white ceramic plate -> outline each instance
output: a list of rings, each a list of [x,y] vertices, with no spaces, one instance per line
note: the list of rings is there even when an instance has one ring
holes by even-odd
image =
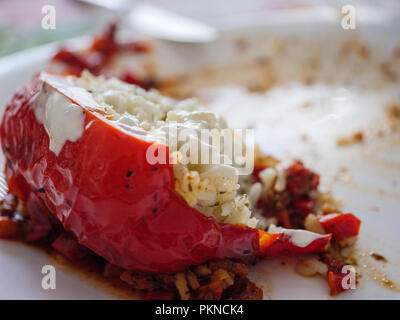
[[[385,264],[366,259],[381,271],[387,273],[392,281],[399,283],[400,244],[400,154],[399,143],[388,143],[387,139],[371,139],[371,143],[338,149],[334,144],[338,136],[346,135],[368,125],[382,115],[384,104],[393,101],[400,101],[400,95],[390,86],[379,89],[367,87],[374,82],[378,64],[372,64],[371,70],[362,67],[358,76],[351,76],[350,87],[345,75],[339,76],[346,68],[347,60],[336,67],[328,53],[337,50],[343,39],[353,35],[344,31],[337,20],[326,22],[316,21],[312,23],[300,21],[281,22],[228,32],[218,42],[206,45],[180,45],[160,42],[158,52],[151,58],[162,76],[214,65],[236,64],[261,55],[269,55],[280,66],[275,72],[283,84],[264,95],[251,94],[237,88],[200,91],[199,96],[210,101],[210,107],[223,112],[233,126],[253,125],[256,129],[257,138],[263,149],[282,158],[300,157],[305,160],[307,165],[321,173],[323,186],[333,190],[335,196],[343,200],[343,207],[359,216],[363,221],[359,244],[361,252],[374,251],[385,256],[389,261]],[[41,252],[14,242],[0,240],[0,299],[108,299],[113,297],[68,272],[57,269],[56,290],[42,290],[41,283],[43,266],[52,262]],[[293,260],[286,259],[286,265],[282,267],[281,260],[263,261],[253,268],[251,276],[256,282],[264,287],[265,299],[329,299],[328,286],[322,278],[302,278],[293,272]],[[52,45],[26,51],[0,60],[0,105],[4,108],[5,102],[18,86],[29,81],[32,74],[45,66],[56,46]],[[374,50],[378,48],[377,56],[385,58],[397,41],[398,27],[381,25],[369,25],[358,34]],[[338,299],[400,299],[400,293],[380,287],[363,274],[357,289],[340,295]],[[328,65],[322,72],[321,85],[304,86],[296,83],[301,67],[300,62],[306,51],[310,51]],[[243,52],[237,50],[238,38],[246,40],[248,49]],[[243,74],[238,70],[225,78],[232,80],[236,76],[243,81]],[[346,177],[335,178],[341,167],[347,167]],[[315,111],[305,111],[300,107],[311,102]],[[370,74],[372,79],[354,87],[352,83],[367,79]],[[293,39],[303,39],[307,44],[294,45]],[[298,138],[306,134],[309,140],[305,142]]]

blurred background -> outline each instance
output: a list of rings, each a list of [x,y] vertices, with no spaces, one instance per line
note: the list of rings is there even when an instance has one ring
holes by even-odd
[[[103,28],[105,24],[116,16],[111,12],[92,5],[86,4],[76,0],[0,0],[0,57],[23,49],[92,32]],[[371,0],[358,1],[346,0],[340,1],[332,0],[206,0],[150,0],[141,2],[151,3],[174,12],[179,13],[218,28],[238,27],[263,21],[275,11],[289,11],[317,7],[331,7],[337,10],[340,6],[348,4],[369,8],[369,12],[374,14],[380,10],[384,10],[387,12],[400,13],[400,1],[394,0],[379,1]],[[56,9],[56,29],[45,30],[40,26],[43,15],[41,11],[44,5],[53,5]],[[132,5],[140,1],[132,0]]]

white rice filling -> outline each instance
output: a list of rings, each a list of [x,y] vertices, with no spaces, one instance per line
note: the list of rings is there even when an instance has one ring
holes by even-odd
[[[83,72],[80,78],[74,77],[68,77],[72,84],[86,89],[109,116],[107,117],[116,126],[125,131],[148,141],[155,141],[168,144],[171,150],[179,150],[182,143],[178,142],[176,146],[169,143],[178,139],[171,139],[171,126],[178,135],[182,130],[187,129],[198,131],[202,129],[227,129],[225,120],[218,115],[201,107],[196,100],[191,99],[178,102],[163,96],[155,90],[146,91],[138,86],[127,84],[115,78],[106,80],[102,77],[94,77],[88,72]],[[239,184],[238,170],[231,165],[223,164],[184,164],[177,162],[174,166],[175,190],[188,204],[204,214],[213,217],[219,222],[223,223],[242,224],[252,227],[256,227],[258,220],[251,217],[250,204],[246,194],[238,194]],[[177,152],[172,151],[172,157],[178,159],[182,156]],[[228,156],[223,152],[217,156],[222,158]]]

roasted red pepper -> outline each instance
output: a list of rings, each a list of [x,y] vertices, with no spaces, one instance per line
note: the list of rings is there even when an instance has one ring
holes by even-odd
[[[84,263],[93,253],[89,251],[86,247],[83,246],[78,243],[73,235],[64,232],[52,243],[52,247],[58,252],[60,253],[70,261],[76,265]]]
[[[296,160],[287,170],[287,187],[288,191],[292,193],[296,197],[308,194],[311,190],[316,190],[319,184],[319,175],[311,171],[304,167],[303,162]]]
[[[303,163],[296,159],[286,170],[286,189],[282,191],[278,191],[272,190],[267,197],[260,198],[257,206],[265,217],[276,217],[280,226],[287,228],[304,228],[304,220],[306,216],[314,211],[315,201],[311,196],[311,191],[317,190],[319,183],[319,175],[304,167]],[[261,181],[259,176],[261,171],[269,167],[267,166],[262,166],[262,160],[260,164],[256,164],[253,173],[255,180],[259,182]]]
[[[265,233],[260,237],[258,230],[232,224],[219,224],[211,217],[207,217],[189,206],[174,192],[174,180],[172,164],[151,165],[146,159],[146,152],[150,143],[127,133],[107,122],[107,114],[87,99],[82,99],[78,90],[61,77],[44,73],[14,95],[6,108],[0,129],[2,146],[7,162],[5,173],[10,192],[17,194],[22,200],[27,202],[29,212],[39,228],[33,235],[49,232],[51,219],[40,220],[49,212],[61,222],[65,230],[74,234],[80,244],[85,246],[104,258],[109,262],[124,269],[151,272],[172,273],[214,258],[234,258],[248,261],[264,256],[272,256],[283,251],[290,253],[318,252],[324,248],[330,236],[322,236],[303,248],[298,248],[286,238]],[[80,138],[73,142],[66,140],[57,156],[49,147],[49,136],[43,125],[38,122],[33,109],[43,102],[37,96],[45,82],[47,90],[56,90],[81,108],[84,116],[84,129]],[[57,248],[65,242],[62,237],[53,244]]]
[[[333,271],[328,271],[327,276],[327,281],[330,288],[330,294],[331,296],[335,296],[342,292],[346,291],[345,290],[342,285],[343,278],[347,275],[343,274]]]
[[[17,194],[24,201],[36,196],[44,203],[43,210],[50,210],[59,220],[67,231],[71,231],[81,244],[89,248],[110,262],[125,269],[133,269],[151,272],[174,272],[219,256],[237,258],[256,257],[259,251],[258,231],[233,225],[219,225],[213,218],[207,217],[187,205],[174,191],[174,178],[171,164],[150,165],[146,160],[146,151],[150,143],[136,138],[105,122],[103,114],[93,111],[97,107],[85,105],[82,110],[85,114],[85,129],[81,137],[75,142],[67,141],[58,156],[49,149],[49,137],[44,127],[37,121],[32,106],[33,97],[39,92],[44,80],[36,77],[32,83],[16,93],[6,108],[1,127],[2,148],[7,159],[6,176],[10,191]],[[79,105],[81,103],[67,85],[63,87],[61,78],[47,75],[46,83],[60,92],[70,93],[69,98]]]
[[[347,281],[346,281],[345,277],[348,276],[351,271],[347,272],[343,272],[343,267],[344,267],[343,263],[337,260],[333,260],[328,263],[328,271],[326,277],[328,284],[330,288],[330,294],[331,296],[335,296],[342,292],[346,291],[346,285],[348,285]]]
[[[66,48],[62,48],[53,56],[52,61],[63,64],[66,68],[66,73],[78,76],[86,69],[96,75],[108,73],[107,69],[118,54],[125,52],[141,54],[150,52],[152,49],[148,41],[135,41],[122,44],[118,43],[116,39],[117,24],[111,23],[103,33],[95,37],[89,49],[86,51],[79,53],[72,52]],[[132,71],[128,71],[118,77],[125,82],[138,85],[146,89],[152,86],[153,83],[147,79],[136,74]]]
[[[357,217],[350,213],[343,214],[330,214],[318,217],[320,223],[327,233],[331,233],[334,239],[338,241],[346,240],[351,237],[358,236],[361,222]]]
[[[275,257],[281,255],[291,255],[313,253],[321,252],[325,251],[328,244],[331,238],[331,234],[322,235],[315,233],[307,231],[301,230],[293,230],[283,229],[283,231],[277,234],[268,234],[268,244],[263,247],[261,242],[262,253],[264,257]],[[297,244],[295,240],[296,234],[300,232],[307,235],[310,240],[305,243],[301,245]],[[269,240],[273,237],[273,241]]]

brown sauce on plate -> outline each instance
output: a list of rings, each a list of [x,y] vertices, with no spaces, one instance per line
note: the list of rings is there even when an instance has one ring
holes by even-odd
[[[386,258],[378,254],[364,250],[358,249],[352,253],[352,257],[357,261],[358,265],[357,270],[361,275],[364,280],[371,281],[384,288],[392,291],[400,293],[400,285],[394,282],[384,270],[382,270],[382,267],[377,265],[376,261],[383,263],[387,262]]]

